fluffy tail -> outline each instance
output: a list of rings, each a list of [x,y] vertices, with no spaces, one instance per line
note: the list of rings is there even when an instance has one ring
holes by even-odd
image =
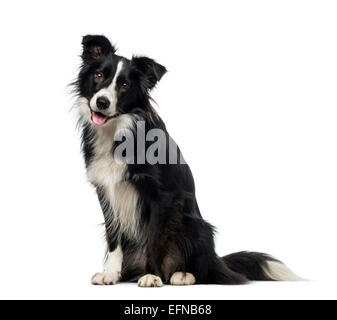
[[[236,273],[240,274],[244,276],[249,280],[270,281],[296,281],[303,280],[291,271],[288,267],[278,260],[268,255],[263,253],[242,251],[243,252],[234,253],[226,256],[222,258],[227,267]]]

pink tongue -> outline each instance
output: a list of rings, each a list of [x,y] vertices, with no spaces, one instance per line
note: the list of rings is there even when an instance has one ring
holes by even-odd
[[[92,112],[92,120],[95,124],[100,126],[104,124],[106,122],[107,118],[107,117],[101,114],[95,113],[97,112]]]

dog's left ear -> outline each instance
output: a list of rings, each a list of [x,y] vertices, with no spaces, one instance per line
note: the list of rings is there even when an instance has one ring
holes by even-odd
[[[111,44],[109,40],[104,36],[98,35],[87,35],[83,37],[82,42],[83,49],[82,58],[85,61],[95,60],[99,59],[102,55],[106,55],[112,53],[114,53],[116,50]]]
[[[133,57],[131,62],[145,77],[146,81],[146,85],[148,89],[152,89],[167,71],[165,67],[154,60],[147,57]]]

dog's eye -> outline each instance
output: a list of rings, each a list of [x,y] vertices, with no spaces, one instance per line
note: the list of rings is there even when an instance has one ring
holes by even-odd
[[[129,88],[129,84],[127,82],[123,82],[122,85],[122,89],[127,90]]]
[[[100,72],[96,72],[94,75],[95,80],[98,82],[102,82],[104,78],[103,74]]]

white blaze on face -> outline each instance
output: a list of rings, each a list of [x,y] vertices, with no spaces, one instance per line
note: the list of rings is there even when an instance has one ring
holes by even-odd
[[[100,112],[96,105],[96,102],[98,98],[103,97],[109,100],[110,104],[109,109],[105,110],[105,114],[109,116],[113,116],[116,112],[117,98],[117,94],[116,85],[117,79],[123,67],[123,61],[119,61],[117,65],[116,72],[112,81],[110,85],[107,87],[100,90],[91,98],[90,103],[90,108],[94,111]]]

